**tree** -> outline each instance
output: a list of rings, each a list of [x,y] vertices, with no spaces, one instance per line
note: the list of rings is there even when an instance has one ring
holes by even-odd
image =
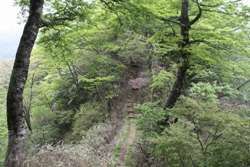
[[[176,79],[172,87],[172,89],[165,105],[165,108],[172,108],[175,104],[178,98],[187,87],[190,86],[190,78],[194,76],[187,75],[187,71],[191,71],[192,73],[196,73],[209,67],[219,66],[213,62],[218,60],[219,57],[221,61],[225,60],[225,67],[227,68],[229,63],[226,59],[229,54],[232,59],[237,54],[244,55],[242,47],[244,41],[235,42],[233,41],[238,41],[240,36],[242,37],[242,32],[246,24],[246,10],[244,6],[237,1],[231,1],[225,2],[224,0],[216,1],[202,1],[193,0],[173,1],[171,4],[164,1],[150,1],[146,0],[128,1],[101,1],[105,3],[107,7],[117,15],[119,21],[123,27],[127,27],[131,31],[138,33],[150,32],[149,40],[146,41],[156,44],[156,48],[161,55],[163,61],[169,64],[169,60],[173,58],[174,62],[178,64],[176,75]]]
[[[239,124],[244,124],[249,116],[248,106],[241,105],[238,109],[239,99],[243,98],[248,100],[246,91],[244,89],[245,98],[244,96],[236,98],[238,91],[232,87],[241,87],[241,83],[248,83],[249,73],[246,67],[249,61],[249,50],[247,50],[249,44],[247,32],[247,20],[244,16],[244,9],[237,1],[233,1],[226,3],[223,1],[193,1],[182,0],[182,5],[180,1],[175,1],[178,5],[177,14],[181,11],[180,17],[171,16],[171,17],[162,16],[158,17],[166,23],[171,22],[174,26],[168,31],[166,30],[159,35],[162,52],[166,50],[164,57],[166,61],[173,60],[178,70],[173,72],[176,76],[175,83],[174,83],[165,107],[170,117],[159,123],[170,125],[165,128],[157,126],[159,120],[166,116],[164,111],[159,109],[159,102],[162,98],[162,94],[158,95],[159,99],[153,100],[157,103],[145,103],[139,109],[143,111],[143,116],[139,118],[143,132],[146,137],[152,134],[147,133],[154,129],[153,135],[147,138],[151,143],[152,148],[157,156],[161,155],[166,163],[163,165],[176,166],[246,166],[249,164],[249,152],[245,151],[249,148],[249,134],[242,133],[249,124],[247,126],[241,125],[236,128]],[[162,83],[153,78],[153,82],[152,86]],[[170,47],[174,43],[178,48]],[[168,89],[166,84],[161,89]],[[179,118],[177,123],[172,118]],[[167,122],[175,122],[176,124],[171,125]],[[178,115],[180,111],[185,115]],[[183,93],[185,97],[179,96]],[[190,129],[187,128],[190,122]],[[175,37],[175,41],[170,39]],[[165,83],[170,83],[166,79]],[[200,146],[200,151],[196,152]],[[190,153],[193,148],[194,152]],[[211,108],[214,106],[219,108]],[[176,139],[176,143],[172,142]]]
[[[187,76],[187,72],[189,69],[195,73],[194,70],[198,71],[197,66],[201,63],[202,68],[208,68],[208,66],[218,66],[214,62],[216,59],[215,54],[219,56],[221,60],[225,59],[225,67],[228,66],[226,58],[229,54],[233,60],[234,54],[238,57],[239,54],[244,55],[244,53],[238,48],[242,47],[232,41],[232,39],[239,40],[235,37],[241,35],[242,29],[238,27],[242,27],[245,21],[242,19],[244,16],[244,10],[238,10],[237,7],[238,6],[236,2],[228,2],[228,4],[222,1],[214,4],[208,4],[208,2],[203,2],[183,0],[181,7],[181,14],[178,18],[175,23],[180,27],[180,37],[181,39],[178,43],[179,51],[176,52],[179,54],[179,60],[176,62],[179,63],[176,78],[169,96],[165,105],[165,108],[173,108],[179,97],[182,93],[183,89],[183,85],[186,79],[186,81],[189,86],[190,82],[187,78],[193,76]],[[216,24],[211,22],[213,18],[211,16],[215,15],[218,17],[227,17],[228,15],[232,15],[230,24],[224,21]],[[192,10],[193,4],[197,4],[198,13],[195,17]],[[210,30],[205,31],[207,26],[212,23],[213,33],[209,32]],[[225,27],[233,29],[231,31],[225,30],[224,26]],[[169,21],[173,22],[173,20],[161,18],[165,21]],[[202,34],[199,33],[198,29],[202,29]],[[201,23],[197,21],[201,21],[200,20],[207,23]],[[201,59],[197,61],[197,56]],[[221,33],[221,30],[225,32],[227,33]],[[230,51],[235,53],[233,54],[228,52]],[[192,16],[192,20],[188,19]],[[220,8],[223,8],[222,12]],[[219,41],[218,43],[214,41]]]
[[[43,9],[44,0],[30,0],[29,15],[18,47],[14,64],[9,85],[7,96],[7,122],[9,135],[8,133],[8,145],[5,162],[5,167],[18,167],[22,165],[23,154],[24,148],[24,141],[26,133],[24,122],[23,95],[23,92],[27,77],[29,67],[30,57],[33,48],[40,26]]]
[[[5,161],[5,166],[20,166],[22,163],[22,155],[24,147],[24,140],[26,133],[24,122],[25,115],[23,103],[23,91],[26,83],[29,67],[30,57],[39,29],[45,27],[44,29],[45,31],[52,27],[55,28],[55,26],[66,26],[70,23],[67,21],[72,21],[77,18],[81,18],[85,17],[85,10],[84,6],[89,4],[80,0],[70,0],[62,2],[53,0],[48,3],[48,8],[51,9],[48,14],[42,16],[44,0],[29,0],[21,0],[16,3],[21,6],[24,12],[24,16],[28,6],[29,6],[29,12],[28,17],[18,48],[12,72],[7,95],[7,120],[9,135],[9,141]]]
[[[195,23],[199,19],[201,15],[201,10],[199,5],[199,9],[200,9],[199,13],[194,20],[190,21],[189,18],[189,4],[188,0],[183,0],[182,2],[182,6],[180,20],[181,31],[182,41],[179,42],[180,54],[181,60],[180,64],[181,63],[180,67],[178,69],[177,76],[167,101],[165,108],[172,108],[175,104],[178,98],[181,94],[182,87],[185,77],[187,70],[189,66],[188,57],[189,59],[190,54],[191,53],[186,50],[185,51],[185,47],[189,45],[190,41],[189,36],[189,31],[191,27],[191,25]]]

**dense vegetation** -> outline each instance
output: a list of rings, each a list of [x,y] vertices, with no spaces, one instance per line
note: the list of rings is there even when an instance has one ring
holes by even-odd
[[[1,131],[0,136],[0,153],[1,161],[0,165],[2,165],[2,162],[4,158],[6,149],[7,141],[7,134],[8,132],[6,126],[6,94],[8,86],[8,82],[11,70],[11,68],[13,61],[11,60],[2,60],[0,63],[0,70],[2,71],[0,75],[1,84],[0,89],[0,100],[1,98],[0,105],[0,116],[1,114],[0,127]]]
[[[126,103],[132,99],[136,103],[137,140],[131,149],[129,164],[135,166],[229,167],[246,167],[250,165],[250,104],[250,73],[249,8],[238,1],[210,0],[197,1],[193,0],[170,0],[133,0],[129,1],[117,0],[106,0],[86,2],[75,0],[68,0],[63,2],[50,0],[46,2],[45,20],[54,20],[54,24],[42,28],[35,48],[32,54],[29,75],[24,94],[24,116],[26,127],[30,132],[26,138],[26,146],[24,166],[97,166],[114,166],[116,162],[116,146],[126,118]],[[7,140],[6,118],[2,116],[0,122],[1,165],[4,159]],[[1,115],[5,115],[5,99],[7,80],[1,80],[1,104],[0,109]],[[26,11],[27,1],[17,1]],[[10,74],[6,73],[2,78]]]

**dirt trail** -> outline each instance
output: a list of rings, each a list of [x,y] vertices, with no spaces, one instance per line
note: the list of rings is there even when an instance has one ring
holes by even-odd
[[[135,136],[136,130],[134,119],[133,121],[132,119],[130,126],[130,130],[129,135],[124,144],[121,150],[119,158],[119,162],[117,167],[126,167],[125,164],[125,159],[130,143],[131,145]]]

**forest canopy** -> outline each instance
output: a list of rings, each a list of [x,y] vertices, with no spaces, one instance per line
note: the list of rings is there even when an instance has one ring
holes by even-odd
[[[40,165],[53,166],[60,162],[64,166],[71,164],[75,166],[113,166],[119,164],[119,154],[120,148],[129,132],[129,128],[135,121],[136,127],[135,139],[129,147],[125,162],[125,166],[165,166],[182,167],[186,166],[201,167],[226,167],[231,166],[246,167],[250,165],[250,70],[250,34],[249,29],[250,7],[245,5],[241,1],[207,0],[97,0],[90,1],[74,0],[57,1],[48,0],[43,4],[44,12],[38,20],[33,21],[39,31],[39,35],[30,57],[25,61],[17,57],[13,70],[22,62],[31,62],[28,66],[28,77],[22,95],[22,117],[24,128],[28,133],[24,135],[25,145],[22,162],[22,166],[36,166]],[[4,163],[5,152],[7,148],[7,139],[6,118],[1,116],[0,125],[1,130],[0,137],[1,161],[0,166]],[[32,13],[32,1],[22,0],[16,0],[16,4],[22,7],[21,15],[28,28]],[[7,101],[1,100],[0,112],[4,115]],[[7,83],[6,81],[1,94],[1,98],[5,100]],[[127,118],[127,113],[132,105],[134,113]],[[2,78],[11,75],[7,73]],[[47,162],[43,161],[50,157]],[[7,114],[12,110],[7,110]]]

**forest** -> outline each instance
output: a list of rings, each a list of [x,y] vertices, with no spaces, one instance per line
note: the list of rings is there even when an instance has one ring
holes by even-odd
[[[9,167],[250,167],[250,12],[250,6],[245,5],[241,0],[62,0],[15,0],[15,5],[21,6],[20,19],[25,25],[16,53],[15,60],[3,60],[0,64],[0,86],[0,166]]]

